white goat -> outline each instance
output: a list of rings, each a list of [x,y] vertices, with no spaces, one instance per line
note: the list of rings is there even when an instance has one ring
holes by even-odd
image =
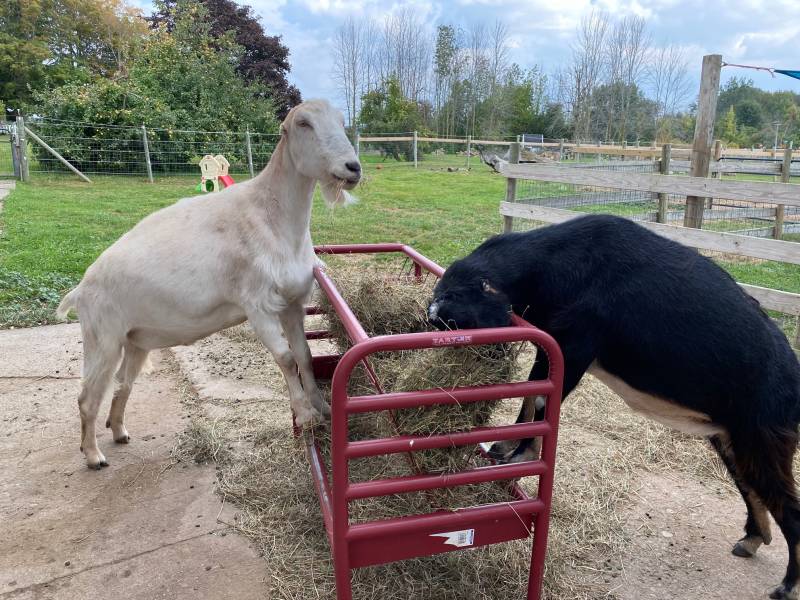
[[[111,428],[115,442],[128,443],[129,436],[124,424],[124,409],[134,381],[144,365],[150,350],[192,343],[215,332],[248,320],[283,372],[297,423],[302,425],[331,412],[316,386],[303,326],[304,304],[312,289],[315,258],[309,230],[313,191],[318,181],[327,204],[343,204],[350,199],[343,189],[352,189],[360,180],[361,166],[345,134],[342,115],[323,100],[307,101],[291,110],[281,127],[282,136],[267,166],[257,177],[216,193],[184,199],[145,218],[109,248],[88,269],[80,284],[63,298],[57,313],[63,318],[71,308],[76,308],[80,318],[84,355],[82,387],[78,400],[82,427],[82,448],[89,467],[98,469],[108,464],[96,441],[95,424],[98,411],[116,368],[118,381],[106,426]]]

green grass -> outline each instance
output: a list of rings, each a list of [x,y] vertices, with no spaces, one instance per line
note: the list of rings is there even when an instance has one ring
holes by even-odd
[[[61,295],[77,283],[85,270],[103,250],[146,215],[183,197],[194,195],[197,177],[158,178],[155,184],[121,177],[95,177],[93,185],[64,177],[36,177],[32,183],[20,183],[6,202],[0,220],[0,328],[50,323],[54,320],[53,310]],[[487,237],[499,231],[498,199],[504,195],[505,179],[482,168],[470,172],[404,168],[382,169],[367,167],[365,181],[356,193],[361,202],[345,209],[329,210],[318,198],[315,202],[312,226],[314,243],[345,243],[399,241],[412,245],[430,257],[445,264],[467,253]]]
[[[104,249],[144,216],[183,197],[193,195],[197,177],[158,178],[155,184],[123,177],[95,177],[93,185],[63,176],[48,178],[37,176],[32,183],[22,184],[7,198],[0,220],[0,328],[53,322],[53,310],[62,294],[77,283],[85,270]],[[391,168],[367,161],[365,165],[365,183],[356,191],[361,203],[344,209],[330,210],[317,198],[312,219],[312,235],[315,243],[356,243],[396,241],[407,243],[444,265],[465,254],[502,227],[497,207],[505,192],[505,179],[477,164],[472,171],[447,172],[434,162],[422,163],[416,171],[408,166]],[[738,281],[800,293],[800,267],[780,263],[756,261],[722,262]]]

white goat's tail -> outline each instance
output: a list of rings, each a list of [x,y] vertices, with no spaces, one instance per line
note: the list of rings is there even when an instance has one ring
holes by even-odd
[[[56,311],[56,316],[62,320],[66,318],[70,310],[76,308],[76,304],[78,292],[78,286],[65,295],[61,301]]]

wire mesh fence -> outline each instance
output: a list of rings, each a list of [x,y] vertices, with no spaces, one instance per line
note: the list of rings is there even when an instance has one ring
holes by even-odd
[[[686,196],[625,189],[620,189],[532,180],[517,180],[515,202],[530,205],[564,209],[587,213],[599,213],[623,216],[636,221],[662,222],[673,225],[683,225],[686,208]],[[712,198],[705,200],[702,229],[766,238],[774,237],[779,205],[744,201]],[[580,154],[580,161],[570,160],[559,163],[569,168],[626,173],[659,173],[659,162],[652,160],[626,160],[622,157],[597,159]],[[800,207],[786,206],[781,209],[783,213],[782,240],[800,241]],[[535,225],[524,219],[515,219],[514,228],[522,231]]]
[[[390,134],[384,133],[361,132],[358,141],[359,155],[363,165],[379,169],[395,167],[408,167],[431,170],[457,170],[474,168],[481,160],[479,153],[483,152],[507,157],[510,146],[516,138],[505,140],[473,140],[469,138],[461,138],[432,135],[427,136],[415,135],[413,131]]]
[[[143,127],[131,127],[41,119],[28,121],[28,126],[37,136],[77,169],[88,175],[118,175],[147,177],[149,161],[153,176],[165,176],[185,174],[199,175],[198,163],[205,154],[223,154],[229,162],[231,174],[249,175],[251,169],[257,173],[267,164],[280,136],[276,134],[253,132],[204,131]],[[28,149],[31,173],[61,174],[70,172],[60,160],[40,144],[31,142]]]

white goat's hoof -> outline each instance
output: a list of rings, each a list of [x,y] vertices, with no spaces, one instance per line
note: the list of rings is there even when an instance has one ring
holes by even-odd
[[[88,468],[94,470],[98,470],[109,465],[104,455],[100,451],[96,451],[92,453],[85,453],[86,455],[87,464]]]
[[[304,408],[296,410],[294,417],[295,423],[298,427],[302,427],[313,424],[315,417],[315,413],[318,415],[312,408]]]
[[[329,405],[318,391],[310,395],[310,403],[314,411],[324,418],[330,418],[331,410]]]
[[[116,427],[112,424],[110,419],[106,421],[106,428],[111,428],[113,440],[117,443],[126,444],[130,442],[130,436],[123,424]]]

